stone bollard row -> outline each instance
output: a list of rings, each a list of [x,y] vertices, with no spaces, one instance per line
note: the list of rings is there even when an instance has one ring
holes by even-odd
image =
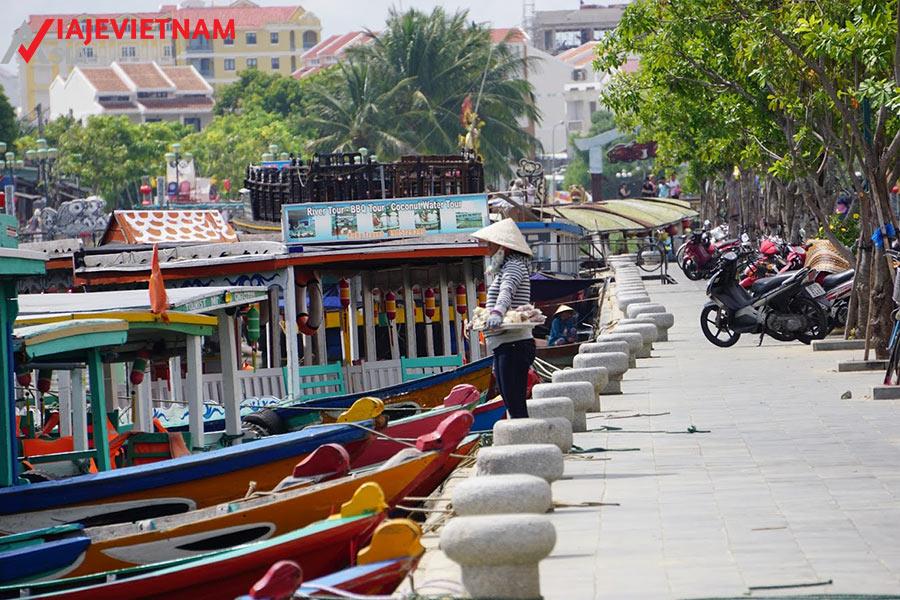
[[[637,355],[640,353],[643,346],[643,337],[637,333],[615,332],[607,332],[599,335],[596,339],[596,344],[604,344],[612,342],[624,342],[628,345],[629,363],[629,368],[635,367]],[[602,350],[597,351],[620,351],[615,349]]]
[[[562,397],[570,398],[573,402],[575,415],[572,427],[573,432],[586,432],[586,413],[595,403],[596,396],[593,384],[583,381],[570,382],[544,383],[535,385],[532,389],[532,398],[537,399],[543,398]]]
[[[601,390],[601,394],[606,395],[617,394],[621,394],[621,382],[624,374],[628,369],[628,354],[621,352],[595,352],[576,355],[573,359],[573,366],[577,368],[598,367],[603,367],[609,375],[609,379],[607,385]]]
[[[616,326],[614,332],[629,333],[637,333],[641,335],[643,341],[641,350],[636,354],[636,358],[650,358],[652,349],[652,343],[658,339],[658,331],[655,325],[648,323],[627,323],[623,324],[621,321]]]
[[[589,382],[594,388],[595,399],[591,407],[587,409],[587,412],[599,412],[601,409],[599,396],[607,385],[609,381],[609,373],[604,367],[588,367],[586,368],[568,368],[556,371],[552,375],[552,383],[583,382]]]

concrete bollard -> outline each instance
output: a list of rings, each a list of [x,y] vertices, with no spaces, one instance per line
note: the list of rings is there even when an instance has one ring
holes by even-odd
[[[550,484],[542,478],[527,474],[508,474],[474,477],[468,478],[454,487],[452,494],[452,504],[454,512],[460,516],[467,516],[493,514],[534,513],[541,514],[548,512],[552,507],[552,494]]]
[[[575,412],[575,419],[572,424],[574,432],[583,432],[587,429],[585,413],[592,407],[595,401],[594,385],[587,382],[562,382],[558,383],[545,383],[535,385],[532,389],[532,398],[567,397],[573,401]]]
[[[579,353],[586,354],[600,352],[621,352],[627,354],[629,358],[628,368],[636,367],[634,355],[628,343],[623,340],[603,340],[605,341],[583,343],[579,347]]]
[[[529,399],[527,402],[528,413],[530,417],[540,419],[555,418],[559,417],[567,419],[571,424],[575,418],[574,402],[569,398],[565,397],[550,397],[552,398]]]
[[[602,367],[591,367],[587,368],[570,368],[557,371],[552,374],[552,383],[562,383],[569,382],[586,381],[592,384],[594,388],[595,397],[594,402],[587,412],[600,412],[601,408],[599,396],[608,383],[609,379],[608,371]]]
[[[667,311],[662,304],[652,303],[638,304],[633,304],[627,307],[625,314],[627,318],[634,318],[641,314],[654,313],[663,313]]]
[[[597,353],[579,354],[574,357],[573,361],[573,365],[577,367],[602,367],[606,369],[609,375],[609,380],[606,387],[600,393],[604,395],[620,394],[622,377],[628,368],[628,354],[619,352],[605,352],[603,353]]]
[[[633,333],[615,332],[611,331],[597,336],[596,343],[604,343],[612,341],[623,341],[628,344],[629,364],[629,368],[634,368],[636,365],[636,358],[643,348],[643,337],[638,333]]]
[[[668,341],[668,331],[674,324],[674,316],[670,313],[659,312],[655,313],[642,313],[631,319],[619,321],[624,324],[639,323],[649,323],[654,325],[657,329],[658,338],[657,341]]]
[[[470,596],[475,599],[533,600],[541,597],[538,563],[551,553],[556,541],[556,532],[551,522],[545,516],[529,514],[506,514],[459,517],[451,519],[441,532],[440,547],[447,557],[460,565],[463,585]]]
[[[642,303],[646,303],[650,301],[650,297],[647,295],[632,295],[628,296],[617,296],[616,299],[618,309],[624,312],[630,304]]]
[[[638,358],[649,358],[651,355],[652,343],[658,339],[658,331],[655,325],[651,323],[628,323],[623,325],[617,324],[615,331],[627,333],[639,333],[643,339],[643,343],[642,350],[635,356]]]
[[[559,479],[563,476],[564,468],[564,459],[562,451],[554,444],[523,444],[512,446],[496,446],[484,447],[478,450],[476,461],[476,476],[508,474],[530,474],[551,482]]]
[[[573,443],[573,425],[571,421],[563,417],[555,417],[551,418],[532,418],[500,420],[493,426],[493,442],[495,446],[530,444],[541,444],[548,443],[556,445],[563,453],[567,453],[571,450]]]

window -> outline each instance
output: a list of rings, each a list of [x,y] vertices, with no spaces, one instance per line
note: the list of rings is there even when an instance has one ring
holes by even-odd
[[[279,42],[279,33],[277,32],[271,32],[270,35],[270,43],[273,45],[277,45]]]
[[[257,59],[255,58],[247,58],[246,61],[246,67],[249,68],[256,68],[257,66]]]
[[[229,46],[235,45],[234,44],[234,38],[232,37],[227,37],[223,39],[223,44]]]
[[[271,69],[274,70],[279,70],[280,66],[280,59],[277,57],[273,57],[271,60]]]
[[[257,37],[255,32],[247,32],[246,35],[246,44],[251,45],[255,45],[257,42]]]
[[[80,49],[80,57],[84,59],[93,59],[95,55],[94,54],[94,47],[84,47]]]
[[[136,57],[136,46],[125,46],[121,48],[121,56],[124,58],[131,58]]]
[[[164,47],[164,57],[171,57],[172,55],[172,47],[168,45]]]
[[[310,49],[318,43],[318,34],[314,31],[305,31],[302,36],[303,44],[303,49],[306,50]]]
[[[590,101],[589,106],[589,111],[590,115],[593,115],[597,110],[597,105],[596,101]]]
[[[235,63],[235,59],[231,58],[227,58],[225,59],[224,60],[224,70],[227,71],[234,71],[236,67]]]
[[[185,117],[183,120],[184,125],[192,127],[198,132],[201,128],[201,121],[199,117]]]
[[[168,98],[168,92],[138,92],[137,95],[138,98]]]
[[[586,71],[583,69],[577,69],[572,72],[572,77],[573,81],[586,81]]]

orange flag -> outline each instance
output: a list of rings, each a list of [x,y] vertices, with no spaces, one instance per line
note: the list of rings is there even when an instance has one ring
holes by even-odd
[[[165,323],[169,321],[166,312],[169,304],[163,278],[160,267],[158,253],[158,246],[154,244],[153,249],[149,287],[150,304],[151,312],[160,316]]]

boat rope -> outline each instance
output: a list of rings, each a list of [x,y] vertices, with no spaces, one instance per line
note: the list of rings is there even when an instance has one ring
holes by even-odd
[[[346,422],[345,425],[355,427],[375,435],[378,437],[399,443],[412,448],[416,448],[416,444],[405,441],[403,438],[396,438],[374,429],[365,426],[355,422]]]
[[[583,448],[573,445],[571,451],[574,454],[584,454],[602,452],[623,452],[640,451],[640,448],[615,448],[617,449],[600,447],[587,448]]]
[[[605,417],[607,419],[622,419],[640,417],[649,417],[662,416],[672,414],[668,412],[652,413],[637,413],[629,415],[617,415]]]
[[[574,503],[561,502],[557,501],[553,501],[552,505],[554,509],[557,508],[575,508],[592,507],[615,506],[621,506],[621,503],[598,502],[594,501],[589,501]]]
[[[397,504],[394,508],[410,512],[433,513],[446,513],[455,514],[452,509],[428,508],[420,508]]]
[[[748,588],[752,594],[753,591],[772,590],[814,587],[821,586],[832,585],[834,581],[830,579],[816,582],[799,583],[793,584],[770,585],[758,586],[749,586]]]

